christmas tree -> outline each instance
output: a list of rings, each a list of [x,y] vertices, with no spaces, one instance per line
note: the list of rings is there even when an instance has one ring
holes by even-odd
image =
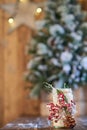
[[[32,40],[28,43],[27,47],[29,56],[31,52],[32,56],[32,59],[28,62],[27,66],[27,70],[28,70],[26,77],[27,80],[32,83],[33,88],[31,92],[32,95],[38,95],[42,89],[43,82],[47,82],[52,83],[52,85],[56,88],[62,88],[65,82],[71,86],[72,88],[76,88],[79,86],[85,85],[87,82],[87,24],[85,18],[86,20],[86,13],[82,11],[81,6],[77,1],[78,0],[47,0],[46,4],[44,8],[44,12],[45,14],[44,19],[37,22],[37,32],[34,36]]]

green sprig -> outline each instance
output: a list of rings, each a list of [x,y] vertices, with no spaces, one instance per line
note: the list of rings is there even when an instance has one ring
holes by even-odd
[[[43,83],[45,89],[49,92],[52,92],[53,86],[50,84],[46,82]],[[64,95],[64,99],[67,103],[68,102],[67,99],[62,90],[56,89],[57,93],[57,94],[61,94],[60,93]],[[66,86],[66,82],[64,85],[64,88],[66,88],[67,84]],[[67,88],[69,88],[68,86]]]
[[[52,92],[53,86],[50,84],[46,82],[44,82],[43,85],[45,90],[49,91],[47,92]]]
[[[70,88],[65,82],[64,84],[64,88]]]

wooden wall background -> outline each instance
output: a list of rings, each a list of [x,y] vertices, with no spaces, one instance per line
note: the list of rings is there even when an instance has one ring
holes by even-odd
[[[32,33],[30,29],[24,26],[22,26],[13,32],[9,35],[7,35],[8,28],[9,28],[8,24],[7,19],[9,15],[4,11],[3,12],[0,8],[0,127],[3,123],[4,124],[15,119],[20,116],[31,115],[38,115],[39,113],[39,101],[35,100],[33,100],[33,101],[26,98],[27,93],[28,95],[28,90],[24,90],[25,83],[23,79],[23,72],[25,71],[26,61],[31,57],[26,57],[25,54],[25,47],[30,38]],[[0,0],[0,4],[3,3],[9,3],[16,2],[16,0]],[[83,3],[85,10],[87,7],[87,1],[85,0],[80,0],[81,3]],[[37,1],[39,0],[35,0]]]

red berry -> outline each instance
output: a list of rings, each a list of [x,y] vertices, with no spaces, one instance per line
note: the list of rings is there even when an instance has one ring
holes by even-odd
[[[56,120],[59,116],[55,116]]]
[[[54,116],[56,114],[53,112],[49,114],[52,116]]]
[[[71,106],[69,102],[67,105],[67,107],[70,107]]]
[[[50,116],[47,118],[50,120],[53,118]]]
[[[57,121],[59,120],[55,120],[55,123],[59,122]]]

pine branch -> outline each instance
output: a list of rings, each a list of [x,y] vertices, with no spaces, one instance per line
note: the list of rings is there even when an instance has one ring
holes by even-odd
[[[45,89],[49,92],[52,92],[53,86],[50,84],[46,82],[43,83]],[[64,99],[67,103],[68,101],[62,90],[58,89],[56,89],[58,94],[63,94],[64,95]],[[66,82],[64,85],[64,88],[68,88],[70,87],[66,85]]]
[[[70,88],[65,82],[64,84],[64,88]]]
[[[50,84],[46,82],[44,82],[43,85],[45,90],[49,91],[47,92],[52,92],[53,86]]]

